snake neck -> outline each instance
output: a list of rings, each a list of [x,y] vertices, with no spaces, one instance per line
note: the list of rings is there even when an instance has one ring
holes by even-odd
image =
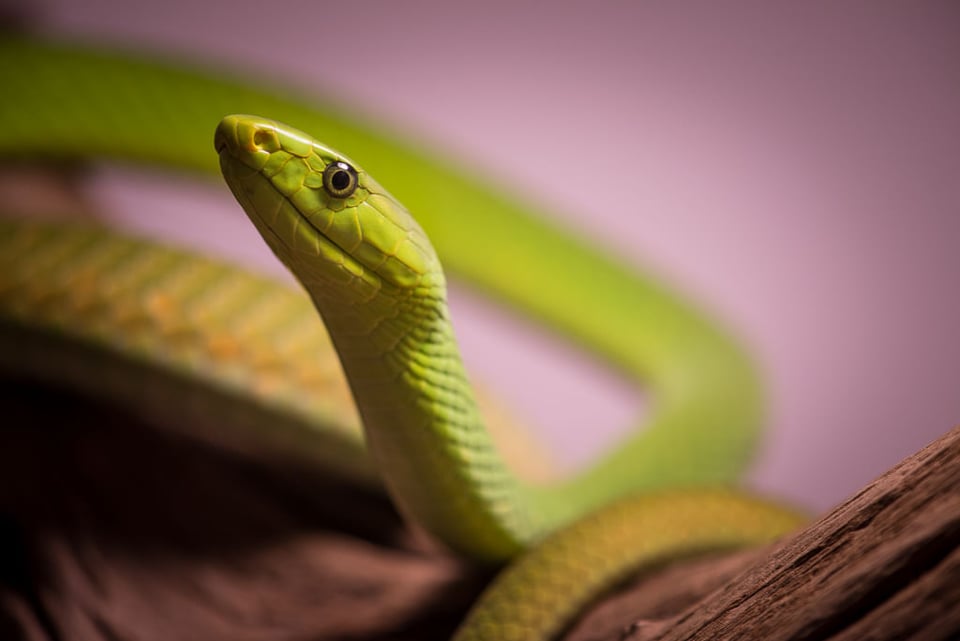
[[[343,302],[329,299],[323,290],[310,292],[323,316],[340,357],[363,422],[368,445],[388,489],[401,511],[455,550],[475,558],[496,561],[508,558],[523,548],[535,528],[522,504],[523,487],[504,463],[486,429],[459,354],[441,282],[400,294],[398,298],[380,296],[344,309]]]

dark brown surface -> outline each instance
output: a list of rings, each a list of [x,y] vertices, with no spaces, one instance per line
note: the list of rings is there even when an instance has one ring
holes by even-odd
[[[447,638],[482,584],[482,577],[408,531],[385,500],[331,481],[232,458],[199,445],[163,436],[126,416],[81,400],[39,389],[3,383],[0,398],[4,419],[0,435],[0,613],[9,631],[0,631],[0,639],[166,640],[171,639],[390,639]]]
[[[0,638],[120,640],[185,639],[293,640],[298,639],[447,639],[487,577],[447,556],[404,527],[385,500],[312,475],[259,462],[238,460],[208,447],[163,435],[113,410],[43,389],[4,382],[0,387],[0,475]],[[567,639],[839,639],[960,638],[960,429],[911,458],[803,532],[776,547],[678,563],[648,573],[616,595],[603,600],[569,634]]]

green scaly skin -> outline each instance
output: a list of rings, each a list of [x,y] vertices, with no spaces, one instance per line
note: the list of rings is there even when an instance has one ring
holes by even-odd
[[[471,613],[457,638],[546,639],[561,631],[588,600],[647,561],[684,553],[766,541],[796,527],[799,517],[790,510],[723,489],[687,490],[615,501],[619,488],[593,488],[596,476],[589,473],[558,486],[531,487],[506,468],[490,438],[461,363],[446,304],[445,281],[440,262],[423,230],[402,206],[356,163],[298,131],[262,117],[226,116],[216,129],[215,143],[226,183],[272,250],[306,288],[330,332],[358,406],[371,453],[397,505],[411,519],[460,552],[482,560],[503,560],[539,542],[549,533],[560,530],[502,576]],[[598,505],[607,506],[565,529],[571,519],[595,512]],[[633,475],[643,487],[644,471]]]
[[[652,280],[627,269],[568,234],[550,227],[514,200],[497,195],[475,181],[335,112],[200,73],[114,54],[14,40],[0,40],[0,84],[9,98],[0,101],[0,154],[24,157],[68,159],[96,156],[161,164],[211,173],[217,168],[209,151],[209,127],[225,113],[238,110],[268,113],[318,133],[338,147],[348,148],[410,205],[438,247],[446,267],[582,343],[646,386],[656,405],[648,424],[605,462],[560,491],[536,489],[504,469],[479,480],[497,477],[500,490],[515,498],[519,507],[494,508],[475,518],[484,529],[481,541],[457,542],[467,528],[450,525],[415,498],[407,500],[406,512],[424,512],[440,534],[453,533],[452,545],[490,559],[512,554],[530,537],[573,517],[573,511],[551,496],[569,496],[585,506],[627,493],[637,484],[647,488],[733,481],[746,463],[760,424],[758,381],[750,362],[725,334]],[[767,541],[798,522],[791,513],[736,494],[698,492],[670,495],[660,503],[620,502],[587,520],[600,523],[598,532],[578,525],[548,539],[544,560],[538,550],[499,581],[535,598],[530,608],[517,603],[516,593],[495,590],[482,600],[462,634],[480,634],[494,624],[494,633],[531,638],[562,628],[584,596],[583,586],[607,585],[629,566],[692,549]],[[226,400],[243,400],[245,385],[254,399],[260,391],[217,359],[155,361],[165,339],[179,346],[182,334],[157,340],[157,353],[139,353],[123,338],[128,326],[77,332],[74,320],[91,312],[83,305],[58,317],[52,339],[82,344],[76,365],[78,372],[90,364],[89,352],[113,354],[120,382],[133,366],[159,372],[162,382],[195,389],[202,405],[222,392],[222,379],[233,381]],[[583,559],[582,550],[606,549],[588,538],[606,531],[606,513],[611,510],[644,525],[619,528],[627,541],[642,540],[635,559],[613,553],[609,565]],[[253,433],[271,423],[276,415],[296,416],[296,405],[279,393],[274,404],[255,402],[266,420],[250,426]],[[198,304],[219,290],[215,276],[204,286],[186,293]],[[497,499],[496,492],[475,491],[462,500],[471,505]],[[97,234],[90,244],[110,255],[114,239]],[[32,310],[14,323],[16,331],[34,332]],[[464,474],[441,470],[442,482],[464,482]],[[290,432],[308,428],[312,417],[290,420]],[[688,501],[697,507],[674,515],[669,505]],[[476,237],[485,236],[484,251],[477,251]],[[480,437],[481,451],[490,452],[486,437]],[[439,445],[439,456],[458,457]],[[450,509],[464,510],[457,496]],[[187,317],[186,325],[210,320]],[[472,443],[454,449],[473,453]],[[572,582],[576,595],[561,589]],[[143,392],[117,389],[116,395]]]

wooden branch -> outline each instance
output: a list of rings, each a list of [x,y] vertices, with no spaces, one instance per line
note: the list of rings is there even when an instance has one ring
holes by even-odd
[[[676,568],[637,584],[632,591],[605,605],[623,616],[632,606],[631,623],[612,630],[611,614],[600,608],[587,617],[567,636],[568,640],[600,639],[641,641],[720,640],[725,639],[783,641],[894,639],[960,639],[960,426],[900,464],[802,532],[759,556],[754,552],[713,562],[700,562]],[[679,593],[682,612],[669,612],[668,602]],[[675,586],[656,597],[654,590],[662,590],[667,579]]]

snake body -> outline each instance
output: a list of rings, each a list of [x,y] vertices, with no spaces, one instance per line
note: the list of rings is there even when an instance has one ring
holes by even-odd
[[[71,158],[99,155],[210,170],[209,126],[223,114],[240,109],[268,113],[315,132],[358,155],[416,211],[423,228],[359,166],[297,130],[251,117],[229,120],[218,129],[217,144],[226,180],[268,243],[305,286],[329,328],[360,410],[373,454],[402,510],[456,549],[486,561],[502,561],[547,537],[543,544],[505,574],[471,614],[461,636],[541,639],[563,628],[586,599],[642,562],[685,551],[770,540],[798,523],[794,512],[727,490],[690,490],[622,500],[639,489],[726,483],[735,479],[746,460],[759,425],[758,384],[751,363],[727,336],[667,291],[536,218],[511,200],[496,195],[462,175],[333,114],[193,72],[81,50],[12,40],[0,43],[0,81],[17,99],[0,101],[0,152],[14,155]],[[504,464],[482,427],[446,315],[440,262],[581,342],[648,387],[655,404],[648,422],[617,450],[583,475],[552,488],[531,484]],[[136,365],[158,373],[164,385],[180,381],[207,403],[247,402],[267,414],[284,416],[280,439],[310,433],[313,412],[325,423],[338,421],[310,392],[327,374],[308,373],[300,380],[266,383],[260,363],[246,359],[250,339],[230,290],[231,273],[212,265],[206,277],[186,277],[151,298],[133,276],[110,285],[71,268],[55,299],[80,301],[76,307],[52,312],[52,323],[35,313],[55,283],[0,288],[4,331],[30,335],[42,349],[50,337],[109,357],[122,374]],[[88,259],[88,274],[107,274],[103,267],[129,261],[147,273],[176,273],[180,255],[165,253],[141,263],[131,244],[89,230],[80,240],[51,241],[59,232],[24,224],[0,249],[28,272],[41,249],[60,242],[49,261]],[[312,313],[308,300],[291,293],[291,302],[258,306],[259,296],[287,298],[263,283],[250,286],[251,310],[268,309],[258,330],[289,349],[259,352],[269,360],[282,353],[293,370],[314,352],[329,351],[322,330],[293,330]],[[148,309],[161,328],[136,337],[109,324],[119,316],[111,294],[127,286],[135,308]],[[349,195],[331,198],[323,175],[334,162],[355,170],[356,187]],[[603,504],[610,506],[556,534],[547,534]],[[343,448],[360,449],[355,430],[344,429]],[[41,291],[39,305],[22,305],[22,292]],[[97,360],[80,355],[78,370]],[[360,212],[375,213],[357,228]],[[181,349],[155,348],[168,341]],[[254,413],[249,430],[260,430]],[[370,477],[360,464],[356,477]],[[441,251],[438,259],[426,234]]]
[[[357,414],[326,332],[303,293],[220,262],[81,223],[47,222],[0,218],[0,367],[76,388],[124,405],[167,426],[185,425],[196,438],[199,425],[210,431],[203,438],[246,450],[267,448],[283,459],[298,458],[305,465],[320,466],[372,487],[378,482],[366,455]],[[229,425],[229,434],[213,433],[219,424]]]

